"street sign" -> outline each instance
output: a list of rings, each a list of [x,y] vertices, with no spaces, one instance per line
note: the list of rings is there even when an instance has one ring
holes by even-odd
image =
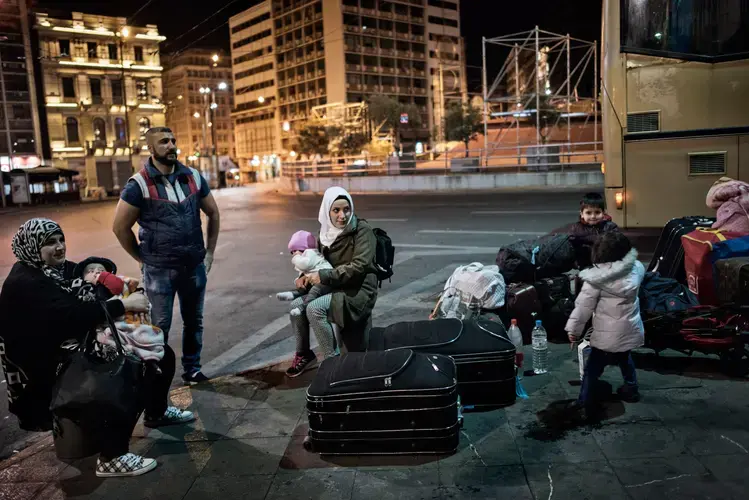
[[[400,115],[400,123],[403,124],[408,124],[409,120],[409,115],[406,113],[404,113]]]

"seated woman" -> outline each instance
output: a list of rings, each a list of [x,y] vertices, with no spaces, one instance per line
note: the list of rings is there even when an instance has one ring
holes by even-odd
[[[0,333],[0,355],[8,388],[9,410],[18,417],[20,428],[31,431],[47,431],[52,429],[53,421],[50,406],[59,363],[65,359],[64,345],[78,344],[98,325],[106,321],[105,312],[98,301],[80,296],[82,280],[74,277],[75,263],[66,260],[66,245],[62,230],[58,224],[48,219],[31,219],[21,226],[12,241],[12,250],[17,260],[0,291],[0,315],[3,319],[3,327]],[[100,452],[96,472],[99,477],[136,476],[156,468],[156,461],[128,453],[129,440],[138,417],[124,416],[116,425],[90,431],[98,435],[100,431],[106,434],[99,442]],[[167,345],[163,358],[158,364],[162,374],[143,388],[143,403],[145,407],[145,425],[152,427],[194,421],[193,413],[167,406],[168,391],[175,371],[175,354]],[[143,293],[134,293],[124,299],[105,301],[106,309],[113,318],[120,318],[127,312],[147,312],[149,304]]]
[[[297,280],[297,289],[320,284],[330,287],[333,292],[309,302],[306,307],[306,314],[291,317],[292,328],[297,341],[296,354],[291,366],[286,372],[289,377],[299,376],[307,369],[313,367],[317,359],[310,347],[310,327],[314,333],[325,358],[337,354],[334,324],[341,327],[343,342],[349,351],[362,351],[366,349],[366,329],[378,295],[378,282],[374,264],[376,248],[376,238],[372,229],[367,223],[354,215],[354,205],[351,196],[341,187],[331,187],[325,193],[320,209],[318,218],[321,225],[319,241],[323,255],[333,268],[306,275]],[[292,311],[302,304],[303,296],[290,303]]]

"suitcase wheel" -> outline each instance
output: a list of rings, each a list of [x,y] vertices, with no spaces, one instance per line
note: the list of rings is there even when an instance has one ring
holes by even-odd
[[[306,451],[310,452],[314,452],[314,446],[312,442],[312,440],[308,435],[303,441],[303,446]]]

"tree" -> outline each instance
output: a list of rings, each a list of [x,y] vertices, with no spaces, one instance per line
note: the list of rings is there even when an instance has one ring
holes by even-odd
[[[321,125],[309,124],[302,128],[299,132],[297,140],[297,147],[300,153],[308,155],[323,155],[328,154],[331,137],[330,131]]]
[[[362,150],[369,142],[367,136],[361,133],[358,132],[354,133],[349,133],[342,136],[338,143],[338,151],[345,155],[356,155],[360,154]]]
[[[469,105],[464,105],[460,103],[453,103],[448,108],[445,119],[445,127],[447,139],[464,142],[466,151],[465,156],[469,157],[469,145],[470,141],[476,138],[483,128],[482,115],[479,109]]]
[[[370,116],[376,127],[383,123],[385,127],[393,131],[393,135],[396,143],[397,148],[400,144],[400,131],[405,128],[415,128],[421,126],[421,113],[418,107],[413,104],[402,103],[391,97],[386,95],[374,95],[368,102]],[[408,114],[408,124],[402,124],[400,120],[403,114]]]

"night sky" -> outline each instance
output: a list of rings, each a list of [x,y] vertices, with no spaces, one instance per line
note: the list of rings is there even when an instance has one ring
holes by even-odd
[[[465,38],[469,81],[469,93],[479,92],[481,87],[482,36],[489,38],[532,29],[536,24],[542,29],[591,41],[600,40],[601,28],[601,0],[461,0],[462,30]],[[228,18],[246,9],[255,2],[251,0],[212,0],[196,1],[176,0],[90,1],[36,0],[37,9],[65,14],[74,11],[107,15],[130,17],[145,4],[143,9],[128,22],[135,25],[157,24],[161,33],[168,38],[160,49],[165,53],[181,50],[188,45],[200,47],[229,49]],[[496,48],[489,52],[490,81],[495,76],[507,56]]]

